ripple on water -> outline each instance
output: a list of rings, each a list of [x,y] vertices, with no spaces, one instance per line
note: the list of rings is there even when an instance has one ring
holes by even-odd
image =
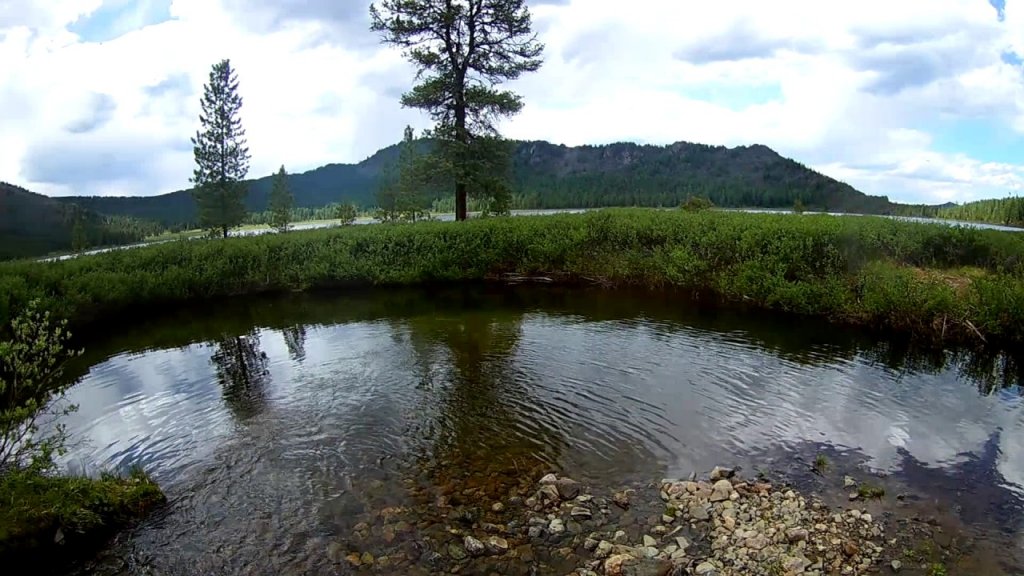
[[[535,310],[525,315],[514,307],[492,311],[447,309],[437,316],[318,324],[301,330],[253,329],[246,337],[136,354],[117,354],[97,363],[70,396],[82,408],[65,422],[74,436],[84,441],[68,456],[98,468],[143,463],[167,489],[173,503],[166,515],[138,535],[134,541],[168,565],[204,565],[214,573],[239,573],[247,561],[264,567],[268,548],[279,561],[299,565],[310,556],[294,543],[346,534],[352,519],[375,507],[409,504],[408,478],[438,490],[462,490],[485,477],[501,483],[509,470],[557,469],[594,485],[616,486],[630,479],[681,476],[725,462],[753,463],[758,454],[796,452],[811,443],[857,452],[872,468],[897,473],[911,469],[954,479],[971,473],[987,486],[1024,487],[1024,416],[1019,394],[982,395],[952,369],[893,370],[862,350],[827,342],[797,349],[756,330],[694,326],[638,312],[634,318],[589,320],[587,316]],[[251,358],[253,371],[216,365],[216,359]],[[970,497],[1002,503],[987,487]]]

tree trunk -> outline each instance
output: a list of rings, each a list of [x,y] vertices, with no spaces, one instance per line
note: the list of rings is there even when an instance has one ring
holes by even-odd
[[[467,190],[464,182],[457,182],[455,186],[456,208],[456,221],[463,221],[467,219]]]
[[[467,106],[464,95],[461,91],[456,97],[455,106],[455,136],[459,143],[464,147],[468,145],[469,139],[466,127]],[[456,221],[464,221],[467,219],[467,187],[465,181],[459,178],[455,184]],[[465,81],[465,71],[457,77],[457,83],[464,91]],[[466,149],[461,152],[465,153]]]

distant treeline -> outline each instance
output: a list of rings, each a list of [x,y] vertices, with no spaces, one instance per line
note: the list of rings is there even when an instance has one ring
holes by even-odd
[[[900,215],[950,219],[955,220],[980,222],[1010,226],[1024,226],[1024,198],[1017,197],[983,200],[957,205],[935,206],[901,206]]]

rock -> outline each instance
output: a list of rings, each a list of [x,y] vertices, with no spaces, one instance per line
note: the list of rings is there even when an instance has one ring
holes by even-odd
[[[791,528],[786,531],[786,537],[789,543],[794,543],[807,540],[809,536],[809,532],[805,529],[801,528]]]
[[[861,519],[865,522],[870,524],[873,520],[873,518],[871,514],[865,513],[861,515]]]
[[[373,555],[369,552],[364,552],[361,556],[361,561],[363,565],[373,565],[375,560]]]
[[[672,568],[672,564],[664,559],[646,558],[626,563],[623,567],[623,576],[666,576]]]
[[[851,540],[846,540],[843,544],[843,552],[846,556],[851,557],[859,554],[860,550],[856,543]]]
[[[688,513],[690,517],[694,520],[701,521],[707,521],[710,517],[709,507],[706,505],[694,505],[689,508]]]
[[[713,481],[732,478],[735,474],[735,469],[716,466],[710,473],[710,480]]]
[[[562,478],[557,481],[555,485],[558,494],[562,500],[571,500],[577,497],[580,493],[580,485],[576,481],[566,478]]]
[[[473,556],[482,556],[487,550],[483,542],[469,535],[464,537],[463,544],[466,552]]]
[[[851,501],[856,501],[859,497],[859,493],[857,492],[852,492],[848,495],[848,499]]]
[[[627,536],[626,532],[622,530],[619,530],[614,533],[612,541],[618,543],[627,541]]]
[[[355,552],[348,554],[345,558],[352,566],[357,567],[362,566],[361,555]]]
[[[803,573],[807,566],[811,564],[810,560],[802,556],[789,556],[783,555],[780,559],[782,569],[788,574],[796,574]]]
[[[598,559],[603,559],[608,557],[611,553],[613,549],[613,545],[607,541],[603,540],[598,543],[596,548],[594,552],[594,557]]]
[[[755,550],[761,550],[765,548],[768,544],[768,539],[762,534],[757,534],[752,537],[748,537],[745,543],[746,547]]]
[[[599,545],[599,541],[589,536],[584,542],[583,546],[585,550],[590,551],[594,551],[597,547]]]
[[[587,519],[592,517],[592,512],[588,508],[580,507],[572,507],[570,514],[573,518],[582,519]]]
[[[891,567],[894,572],[898,572],[901,570],[902,566],[902,562],[899,560],[893,560],[890,564]]]
[[[557,476],[553,473],[549,473],[540,479],[539,484],[542,485],[554,485],[558,480]]]
[[[642,540],[645,547],[655,547],[657,544],[657,540],[649,535],[644,535]]]
[[[55,544],[62,545],[65,540],[65,536],[61,528],[59,526],[55,533],[53,540]]]
[[[563,522],[560,518],[556,518],[551,520],[547,528],[550,533],[555,534],[560,534],[565,532],[565,527]]]
[[[717,574],[717,569],[713,563],[707,562],[699,563],[694,570],[694,574],[698,576],[713,576]]]
[[[606,559],[603,565],[606,576],[625,576],[624,571],[624,565],[628,562],[634,560],[633,556],[626,554],[615,554]]]
[[[732,491],[732,484],[726,479],[716,481],[712,488],[712,492],[709,499],[712,502],[718,502],[728,500]]]
[[[491,536],[487,541],[486,546],[487,550],[490,554],[494,554],[498,555],[506,553],[509,549],[509,545],[506,539],[496,536]]]
[[[849,476],[845,476],[844,479],[844,488],[852,488],[857,486],[857,482],[851,477]]]
[[[625,490],[614,493],[612,500],[615,505],[624,510],[628,509],[630,504],[629,497],[629,490]]]
[[[499,513],[503,512],[505,509],[505,505],[501,502],[495,502],[491,507],[492,512]]]
[[[684,537],[677,537],[675,540],[679,550],[685,552],[688,547],[690,546],[690,542]]]
[[[551,503],[558,502],[560,498],[560,494],[557,488],[554,485],[548,484],[540,488],[537,493],[537,499],[546,504]]]

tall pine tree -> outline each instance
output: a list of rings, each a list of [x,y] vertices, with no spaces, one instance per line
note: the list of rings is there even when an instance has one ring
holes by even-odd
[[[287,180],[287,173],[283,164],[274,176],[272,182],[272,186],[269,198],[269,206],[271,214],[271,218],[270,225],[280,232],[284,232],[288,230],[291,219],[291,212],[293,204],[293,196],[290,190]]]
[[[218,230],[226,239],[229,229],[242,223],[246,215],[244,200],[248,191],[244,179],[248,171],[250,157],[239,113],[243,101],[238,92],[238,81],[229,59],[225,59],[213,66],[201,100],[200,129],[192,140],[196,167],[190,182],[194,184],[193,196],[197,204],[200,226],[208,230]]]
[[[509,196],[505,181],[511,157],[495,126],[497,118],[517,114],[524,107],[521,97],[514,92],[496,89],[497,85],[540,68],[543,46],[532,31],[530,13],[524,0],[382,0],[370,8],[371,30],[382,33],[382,42],[403,48],[406,58],[416,66],[419,83],[401,97],[403,106],[427,110],[435,122],[431,136],[438,140],[438,164],[446,169],[448,177],[454,181],[457,220],[464,220],[467,215],[467,193],[496,197],[500,203]]]

